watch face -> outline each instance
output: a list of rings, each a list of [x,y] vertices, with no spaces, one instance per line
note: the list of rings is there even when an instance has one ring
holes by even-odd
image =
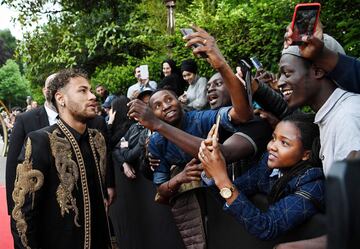
[[[227,187],[223,188],[220,190],[220,194],[223,198],[227,199],[231,197],[232,196],[232,192],[230,188],[225,188]]]

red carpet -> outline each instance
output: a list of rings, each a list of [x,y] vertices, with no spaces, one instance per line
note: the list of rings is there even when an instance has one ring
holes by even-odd
[[[6,196],[5,187],[0,185],[0,249],[13,249],[13,243],[11,234],[10,229],[9,221],[9,217],[7,213]]]

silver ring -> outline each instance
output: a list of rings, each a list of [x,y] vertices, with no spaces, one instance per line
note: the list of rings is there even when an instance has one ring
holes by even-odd
[[[203,44],[206,45],[207,41],[207,39],[204,39]]]

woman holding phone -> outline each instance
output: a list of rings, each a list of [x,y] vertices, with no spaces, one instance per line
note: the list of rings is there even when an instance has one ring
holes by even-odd
[[[295,114],[283,119],[276,127],[272,139],[268,144],[267,151],[259,162],[242,175],[232,182],[227,175],[225,159],[220,151],[214,126],[206,140],[202,142],[199,152],[199,158],[204,169],[202,177],[206,185],[215,185],[220,192],[224,206],[224,210],[235,218],[250,233],[261,239],[271,239],[299,225],[324,208],[324,177],[320,161],[318,157],[319,143],[318,139],[319,131],[317,125],[313,123],[313,114]],[[248,197],[257,193],[261,193],[267,196],[269,203],[268,209],[264,212],[254,206]]]

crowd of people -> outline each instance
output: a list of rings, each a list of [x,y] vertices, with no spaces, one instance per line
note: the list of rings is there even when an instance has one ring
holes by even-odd
[[[161,82],[157,83],[141,76],[141,66],[135,66],[134,73],[137,82],[128,89],[126,95],[117,96],[109,93],[103,85],[97,85],[93,94],[87,74],[77,69],[64,69],[49,76],[42,91],[46,100],[44,105],[17,116],[10,139],[6,171],[8,208],[15,248],[111,248],[111,236],[115,237],[120,248],[208,248],[208,237],[205,192],[211,192],[214,199],[218,200],[224,212],[230,215],[250,234],[261,240],[275,239],[306,222],[316,214],[325,212],[325,181],[334,161],[346,159],[351,152],[360,150],[360,117],[357,109],[360,105],[360,61],[346,55],[340,44],[332,37],[317,30],[316,35],[303,37],[303,46],[291,45],[292,30],[288,27],[279,65],[279,77],[261,67],[252,76],[240,68],[233,70],[224,58],[213,37],[204,30],[194,26],[195,32],[184,37],[187,47],[198,44],[192,51],[197,56],[206,54],[207,62],[216,72],[208,80],[201,76],[195,59],[183,60],[179,68],[173,59],[163,61]],[[266,210],[259,209],[250,198],[256,194],[262,195],[268,204]],[[321,246],[308,248],[326,248],[325,236],[305,242],[309,245]],[[292,248],[304,241],[280,244],[277,248]],[[300,108],[308,105],[313,113],[303,113]]]

